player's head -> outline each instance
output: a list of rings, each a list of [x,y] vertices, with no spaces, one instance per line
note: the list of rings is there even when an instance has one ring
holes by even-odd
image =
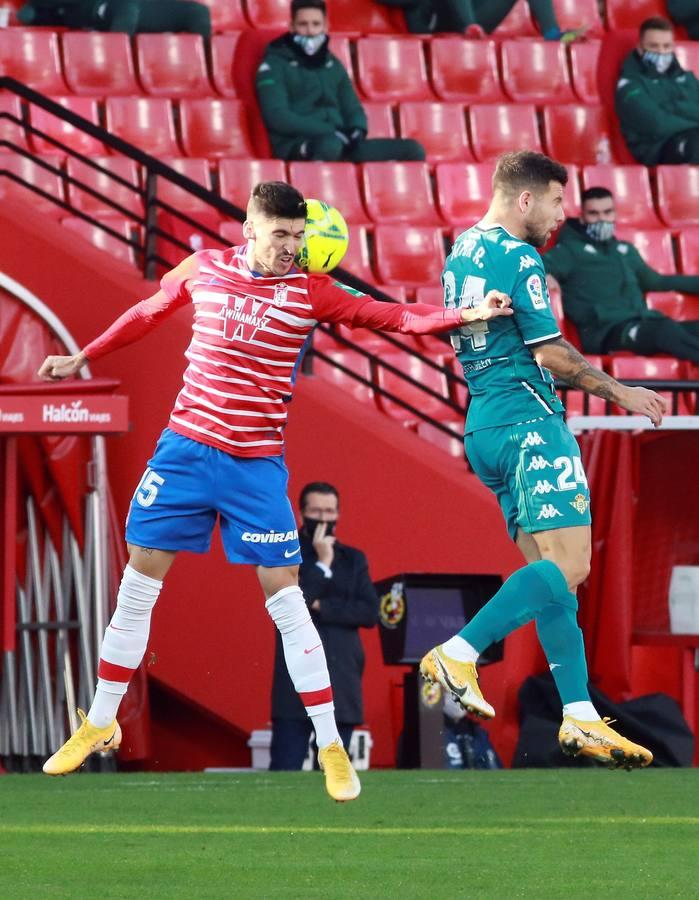
[[[331,483],[318,481],[306,484],[302,490],[299,499],[299,508],[303,521],[303,527],[307,534],[312,538],[316,525],[321,522],[334,523],[339,519],[339,492]],[[331,533],[331,528],[327,533]]]
[[[325,34],[327,30],[327,9],[325,0],[292,0],[290,8],[291,24],[291,32],[302,37],[317,37]]]
[[[583,192],[581,199],[581,222],[585,227],[589,237],[593,240],[602,241],[613,238],[616,219],[616,213],[613,195],[606,187],[591,187]]]
[[[243,234],[251,243],[254,269],[267,276],[285,276],[293,266],[295,257],[303,241],[306,219],[306,205],[303,197],[299,191],[285,182],[260,182],[253,188],[247,207],[247,218],[243,227]]]
[[[674,56],[674,36],[672,22],[662,17],[652,17],[643,21],[640,25],[638,51],[644,60],[654,66],[661,75],[671,66]]]
[[[554,229],[558,227],[564,219],[563,204],[563,190],[568,180],[566,168],[559,163],[540,153],[526,150],[507,153],[499,158],[493,178],[494,199],[499,207],[503,207],[519,226],[520,235],[529,243],[537,247],[545,245]]]

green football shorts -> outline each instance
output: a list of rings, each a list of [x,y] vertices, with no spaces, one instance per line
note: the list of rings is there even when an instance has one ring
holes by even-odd
[[[530,533],[591,523],[589,489],[577,442],[565,423],[561,413],[521,424],[500,426],[479,430],[465,435],[465,449],[472,469],[483,483],[495,493],[505,517],[510,536],[515,539],[518,528]]]

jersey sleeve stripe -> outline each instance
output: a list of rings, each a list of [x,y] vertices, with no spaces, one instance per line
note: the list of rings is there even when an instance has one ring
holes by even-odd
[[[554,333],[547,335],[524,341],[524,344],[529,346],[535,344],[558,337],[561,337],[561,332],[559,331]]]

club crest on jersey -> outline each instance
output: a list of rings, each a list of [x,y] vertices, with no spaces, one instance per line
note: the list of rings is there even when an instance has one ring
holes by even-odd
[[[276,285],[274,289],[273,304],[278,307],[282,306],[287,302],[288,286],[285,282],[281,282]]]
[[[247,295],[243,296],[228,295],[226,305],[221,307],[219,315],[223,320],[223,336],[228,340],[240,340],[248,343],[253,340],[258,330],[266,328],[270,320],[261,311],[265,304],[262,300],[257,300]]]
[[[579,513],[583,516],[588,509],[590,501],[582,494],[580,493],[575,496],[574,501],[570,501],[570,505]]]

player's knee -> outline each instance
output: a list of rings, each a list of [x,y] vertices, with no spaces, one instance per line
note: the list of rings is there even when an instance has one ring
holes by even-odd
[[[404,138],[396,141],[396,154],[394,158],[401,161],[424,161],[426,158],[426,153],[424,148],[421,143],[413,139]]]
[[[309,154],[308,159],[322,161],[339,161],[342,157],[345,146],[341,140],[333,135],[328,135],[316,138],[309,142]]]
[[[298,586],[289,586],[282,589],[268,598],[265,605],[268,612],[281,634],[286,634],[293,631],[307,623],[311,618],[302,593]]]
[[[568,559],[559,564],[568,584],[569,589],[572,591],[586,580],[590,572],[590,560],[582,555],[581,556]]]

